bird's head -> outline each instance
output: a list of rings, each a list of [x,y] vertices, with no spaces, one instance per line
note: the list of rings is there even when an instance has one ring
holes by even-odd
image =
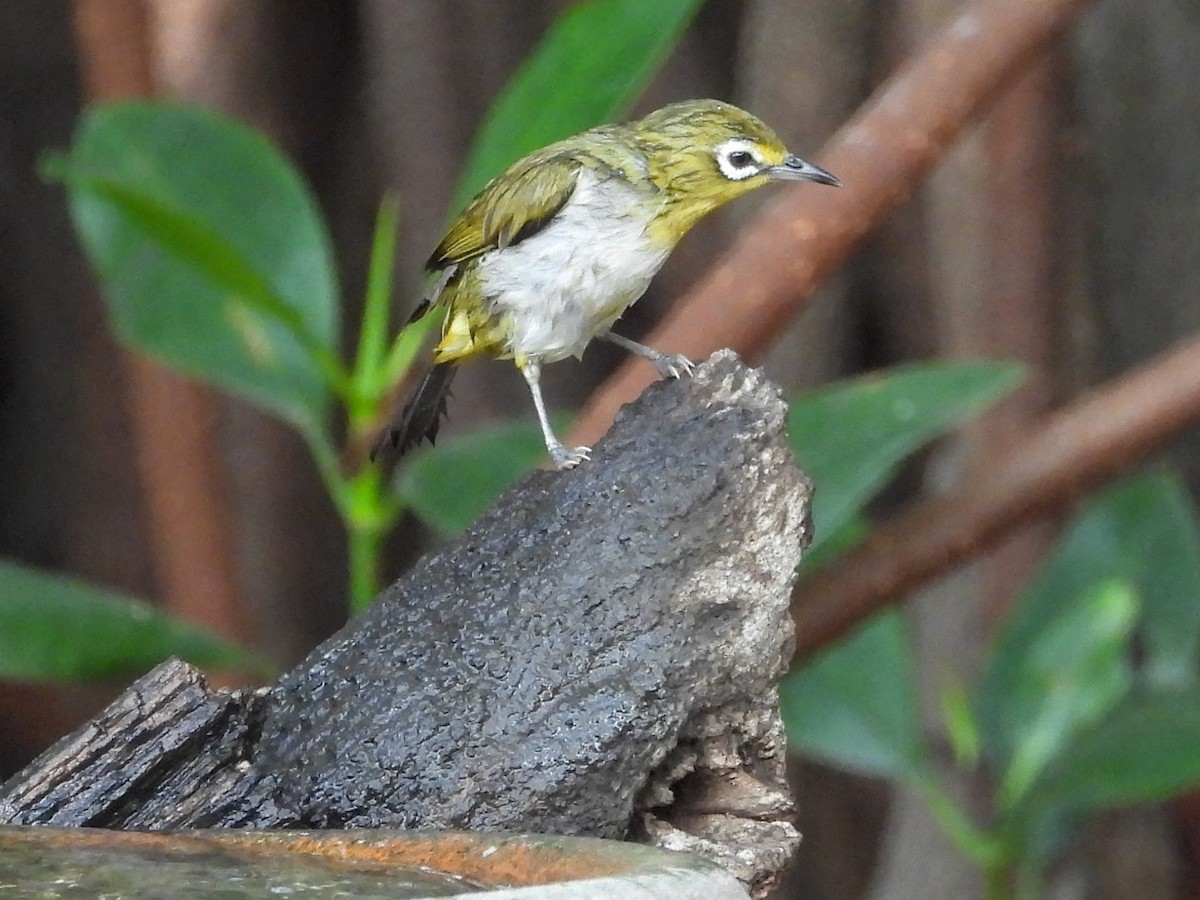
[[[628,126],[648,162],[649,176],[669,200],[663,214],[668,217],[670,228],[679,230],[678,238],[703,215],[748,192],[773,181],[807,181],[836,186],[841,184],[835,176],[789,152],[777,134],[758,118],[730,104],[713,100],[692,100],[665,106]]]

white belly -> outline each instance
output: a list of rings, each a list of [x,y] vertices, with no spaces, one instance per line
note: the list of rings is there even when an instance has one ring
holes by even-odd
[[[509,356],[538,358],[548,363],[579,354],[596,334],[607,330],[623,311],[644,293],[652,278],[665,261],[670,249],[651,246],[644,229],[653,211],[630,185],[611,179],[603,180],[584,170],[568,203],[545,229],[513,246],[485,254],[477,266],[483,294],[493,316],[509,322]]]

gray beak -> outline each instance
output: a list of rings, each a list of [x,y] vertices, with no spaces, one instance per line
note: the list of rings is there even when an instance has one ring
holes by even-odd
[[[842,184],[838,178],[825,170],[794,155],[789,154],[782,164],[769,168],[766,173],[773,179],[777,180],[812,181],[817,183],[840,187]]]

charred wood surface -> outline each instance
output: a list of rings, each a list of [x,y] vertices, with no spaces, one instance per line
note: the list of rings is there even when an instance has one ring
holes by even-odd
[[[170,661],[141,679],[98,718],[54,746],[0,790],[0,822],[135,828],[218,826],[335,828],[382,827],[496,829],[639,838],[712,855],[760,887],[783,864],[797,840],[783,778],[784,749],[776,689],[794,646],[788,603],[793,571],[810,536],[808,480],[797,469],[784,434],[785,407],[775,387],[727,353],[712,357],[690,378],[656,384],[622,413],[590,462],[569,473],[534,472],[510,491],[465,534],[425,559],[273,687],[255,692],[214,692],[190,666]]]

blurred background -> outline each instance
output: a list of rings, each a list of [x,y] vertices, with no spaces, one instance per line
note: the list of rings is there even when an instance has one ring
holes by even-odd
[[[416,304],[422,263],[437,242],[471,139],[494,98],[566,1],[530,0],[0,0],[0,555],[149,598],[163,598],[166,569],[147,511],[148,464],[134,422],[144,367],[114,343],[93,278],[71,227],[62,190],[37,175],[41,154],[67,145],[88,98],[146,91],[221,111],[265,133],[302,168],[330,222],[345,297],[362,297],[374,218],[385,190],[399,196],[401,218],[396,285],[402,309]],[[882,518],[913,497],[988,477],[988,465],[1044,413],[1196,332],[1200,316],[1200,5],[1193,0],[1100,0],[1081,14],[1067,38],[1026,66],[911,197],[889,216],[764,354],[767,372],[790,392],[911,359],[989,357],[1024,361],[1031,376],[1022,389],[977,425],[910,464],[873,510]],[[174,406],[187,435],[203,434],[227,528],[207,537],[223,547],[229,575],[181,615],[260,650],[281,667],[293,664],[345,620],[345,549],[341,531],[303,443],[287,428],[237,399],[214,393],[199,407]],[[794,151],[810,159],[881,83],[961,11],[955,0],[707,0],[632,113],[693,96],[730,99],[773,124]],[[917,796],[797,758],[796,779],[805,844],[783,896],[814,898],[977,896],[979,876],[949,845]],[[1185,800],[1096,816],[1071,846],[1055,897],[1200,898],[1200,803]],[[1006,605],[1052,542],[1058,522],[1042,520],[908,602],[931,726],[938,706],[934,684],[948,672],[971,674]],[[10,774],[109,700],[123,680],[104,687],[0,685],[0,774]],[[648,294],[624,319],[627,335],[644,334],[769,199],[764,190],[705,222],[682,244]],[[492,362],[468,369],[459,380],[448,433],[527,410],[527,390],[513,366]],[[582,361],[555,365],[543,379],[551,405],[576,409],[620,359],[608,346],[594,346]],[[95,71],[80,53],[81,36],[97,26],[110,42],[134,35],[108,58],[128,61],[129,71]],[[408,521],[391,544],[388,568],[393,574],[431,545],[431,533]],[[1194,488],[1200,472],[1194,426],[1166,452]]]

